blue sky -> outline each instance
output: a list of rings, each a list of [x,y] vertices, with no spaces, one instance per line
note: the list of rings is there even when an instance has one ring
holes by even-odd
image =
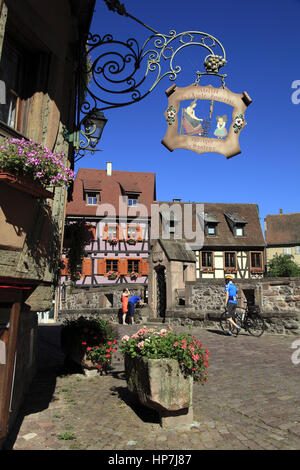
[[[247,124],[240,135],[241,154],[229,159],[219,154],[199,154],[183,149],[169,151],[160,143],[166,132],[167,125],[163,114],[167,107],[166,89],[174,83],[183,88],[195,82],[197,70],[204,71],[203,62],[207,52],[203,47],[190,46],[177,56],[176,64],[182,66],[182,71],[174,82],[165,77],[149,95],[139,102],[123,107],[104,111],[108,121],[99,144],[101,151],[81,159],[74,169],[81,167],[103,169],[108,161],[112,162],[113,170],[152,172],[156,173],[157,199],[163,201],[181,198],[183,202],[258,203],[262,226],[265,215],[278,213],[280,208],[286,213],[299,212],[300,136],[300,104],[292,103],[292,83],[300,78],[300,30],[299,26],[300,0],[273,1],[267,0],[244,2],[215,0],[211,5],[195,0],[153,0],[149,2],[137,0],[122,0],[128,12],[156,30],[166,34],[172,29],[179,33],[185,31],[203,31],[217,38],[225,48],[227,65],[220,70],[227,74],[226,85],[232,92],[241,93],[246,90],[253,101],[246,113]],[[97,0],[91,31],[101,36],[110,33],[114,39],[124,41],[134,36],[141,46],[151,33],[131,19],[109,11],[102,0]],[[220,86],[220,79],[202,78],[200,84]],[[143,90],[152,86],[155,76],[150,74]]]

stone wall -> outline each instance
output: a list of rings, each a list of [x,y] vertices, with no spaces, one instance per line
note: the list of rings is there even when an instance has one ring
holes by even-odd
[[[144,299],[146,294],[145,286],[141,284],[123,284],[111,286],[91,287],[81,287],[75,286],[70,283],[65,286],[65,292],[61,294],[60,304],[60,308],[58,313],[57,322],[62,323],[65,319],[73,317],[99,315],[105,319],[114,322],[121,320],[122,306],[121,296],[124,288],[128,288],[131,295],[137,295]],[[137,319],[148,315],[148,309],[144,307],[135,309]]]
[[[254,304],[259,306],[261,314],[264,318],[268,327],[268,331],[273,333],[290,334],[300,334],[300,278],[264,278],[260,279],[235,280],[238,291],[238,297],[240,306],[247,297],[253,300]],[[185,307],[181,310],[178,306],[174,310],[174,318],[182,317],[186,319],[185,323],[191,322],[198,324],[204,324],[208,325],[218,321],[220,315],[224,310],[225,290],[225,285],[224,280],[204,280],[186,283],[186,288]],[[185,315],[180,314],[180,310],[186,312]]]

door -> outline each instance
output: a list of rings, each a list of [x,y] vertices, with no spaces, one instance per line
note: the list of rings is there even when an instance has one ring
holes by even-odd
[[[166,304],[166,279],[165,268],[161,267],[156,270],[156,279],[157,285],[156,287],[157,297],[156,301],[157,305],[157,313],[159,317],[165,318]]]

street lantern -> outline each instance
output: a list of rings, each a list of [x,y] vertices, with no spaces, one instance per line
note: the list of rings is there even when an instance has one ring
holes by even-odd
[[[107,120],[104,115],[102,111],[97,110],[93,113],[92,113],[84,119],[83,124],[85,132],[85,136],[89,138],[90,145],[94,150],[101,138],[103,130],[107,122]]]

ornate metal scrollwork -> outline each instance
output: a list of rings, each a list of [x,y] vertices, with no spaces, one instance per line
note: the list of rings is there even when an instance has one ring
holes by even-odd
[[[225,75],[219,74],[219,69],[226,64],[226,54],[221,42],[210,34],[197,31],[187,31],[179,33],[172,29],[168,34],[159,33],[128,13],[123,5],[117,0],[104,0],[108,8],[113,11],[131,18],[152,32],[140,49],[137,39],[131,38],[124,42],[114,39],[110,33],[103,36],[89,33],[81,52],[78,79],[78,100],[77,107],[79,130],[84,119],[96,110],[102,110],[125,106],[138,102],[150,94],[163,78],[167,77],[174,82],[181,71],[181,66],[175,63],[178,53],[190,46],[200,46],[208,52],[204,60],[205,72],[197,72],[196,85],[202,75],[216,75],[221,77],[223,85]],[[89,136],[80,130],[84,138],[89,143]],[[89,144],[81,146],[87,148]],[[153,78],[151,83],[149,77]],[[150,83],[147,87],[148,79]]]

